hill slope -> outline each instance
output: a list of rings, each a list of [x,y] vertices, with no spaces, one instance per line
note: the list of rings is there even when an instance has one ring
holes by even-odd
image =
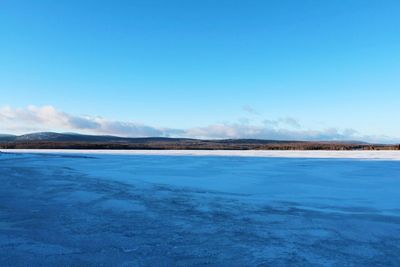
[[[153,137],[133,138],[110,136],[87,135],[72,133],[37,132],[18,136],[14,135],[0,135],[0,148],[19,149],[120,149],[200,149],[213,150],[220,149],[225,150],[229,149],[236,150],[321,150],[339,150],[382,149],[399,149],[398,145],[374,145],[362,142],[354,141],[333,141],[329,142],[315,141],[292,141],[253,139],[236,139],[214,140],[206,140],[182,138]]]

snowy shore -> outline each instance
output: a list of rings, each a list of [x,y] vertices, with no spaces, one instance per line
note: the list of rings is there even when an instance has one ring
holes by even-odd
[[[60,154],[87,154],[110,155],[155,155],[178,156],[230,156],[253,157],[301,158],[337,158],[360,159],[369,159],[392,160],[400,160],[400,151],[349,151],[336,151],[314,150],[310,151],[288,150],[219,150],[84,150],[44,149],[2,149],[0,152],[11,153]]]

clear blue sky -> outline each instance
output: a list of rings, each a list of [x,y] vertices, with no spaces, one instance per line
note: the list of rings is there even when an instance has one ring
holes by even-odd
[[[0,8],[0,105],[15,109],[32,105],[39,106],[50,105],[63,112],[78,116],[101,116],[109,120],[140,123],[153,126],[184,129],[226,123],[260,124],[264,120],[296,119],[304,130],[321,130],[329,128],[357,130],[362,135],[385,135],[400,138],[400,31],[400,1],[339,0],[335,1],[304,0],[254,1],[215,0],[121,1],[80,0],[56,1],[33,1],[1,0]]]

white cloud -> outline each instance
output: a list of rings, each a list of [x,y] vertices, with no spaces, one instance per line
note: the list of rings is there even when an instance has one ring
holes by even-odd
[[[0,108],[0,132],[20,134],[39,131],[65,131],[92,134],[114,135],[132,137],[164,136],[173,137],[202,138],[206,139],[245,138],[288,140],[361,140],[373,142],[394,142],[395,140],[385,136],[365,136],[352,129],[345,129],[341,130],[334,128],[330,128],[322,130],[313,130],[303,129],[298,120],[290,117],[286,117],[273,120],[264,120],[262,124],[254,125],[247,120],[236,123],[224,123],[214,124],[203,127],[195,127],[187,129],[177,129],[156,127],[133,122],[129,122],[109,120],[98,116],[77,116],[58,110],[52,106],[29,106],[25,108],[13,108],[8,106]]]
[[[18,108],[4,107],[0,109],[0,120],[1,126],[0,130],[4,131],[8,131],[19,134],[28,131],[75,131],[96,134],[105,134],[136,137],[139,136],[156,136],[163,135],[163,131],[154,127],[143,125],[138,123],[115,121],[108,120],[101,117],[81,116],[75,116],[58,110],[51,106],[44,106],[40,107],[34,106],[30,106],[22,109]]]
[[[240,138],[263,139],[290,140],[354,140],[357,136],[357,132],[348,130],[340,131],[336,129],[328,129],[320,131],[306,130],[292,130],[284,128],[277,128],[275,124],[273,127],[242,124],[236,124],[217,124],[204,127],[193,128],[186,131],[186,134],[190,136],[196,136],[202,138],[233,138],[231,139]]]

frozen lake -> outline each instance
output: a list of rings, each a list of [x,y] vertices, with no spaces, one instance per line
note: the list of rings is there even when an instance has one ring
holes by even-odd
[[[158,151],[127,153],[66,153],[62,151],[32,155],[24,151],[16,151],[20,153],[0,153],[0,266],[389,266],[400,266],[400,165],[398,152],[357,152],[305,153],[293,152],[258,155],[252,152],[227,154],[216,152],[204,153],[201,157],[189,152],[164,154]]]

